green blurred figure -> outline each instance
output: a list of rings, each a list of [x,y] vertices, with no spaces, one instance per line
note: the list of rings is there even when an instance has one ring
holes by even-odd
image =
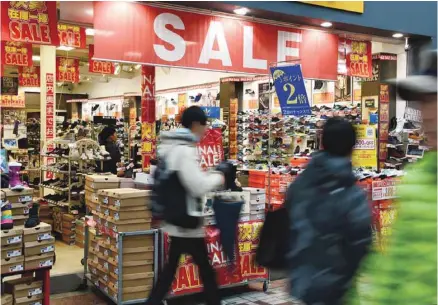
[[[374,305],[428,305],[437,304],[437,150],[437,50],[430,52],[423,58],[427,63],[422,75],[409,77],[396,83],[398,94],[406,101],[417,101],[422,112],[424,133],[427,137],[427,145],[431,147],[430,151],[425,153],[424,159],[409,168],[402,184],[397,191],[400,197],[397,204],[398,215],[393,228],[393,233],[389,240],[386,251],[382,253],[373,253],[366,260],[360,273],[358,288],[359,297],[352,297],[347,304]]]

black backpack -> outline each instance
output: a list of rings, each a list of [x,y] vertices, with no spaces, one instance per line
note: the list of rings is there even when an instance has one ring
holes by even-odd
[[[178,176],[178,172],[168,170],[164,159],[159,159],[154,175],[154,185],[152,191],[152,211],[154,218],[163,220],[170,224],[187,229],[196,229],[199,225],[199,218],[187,214],[187,193]]]

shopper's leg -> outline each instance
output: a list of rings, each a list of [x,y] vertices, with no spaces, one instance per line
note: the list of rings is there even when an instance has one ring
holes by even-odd
[[[200,274],[204,287],[204,293],[206,300],[206,305],[219,305],[221,304],[219,291],[216,278],[216,274],[214,270],[210,264],[208,259],[208,255],[206,247],[205,240],[201,238],[197,238],[190,241],[192,246],[189,254],[191,254],[195,263],[198,265]]]
[[[170,237],[171,242],[170,244],[168,260],[159,276],[157,281],[153,288],[149,298],[146,303],[148,305],[159,305],[163,300],[166,296],[169,290],[174,279],[175,274],[183,247],[184,243],[184,239],[176,237]]]

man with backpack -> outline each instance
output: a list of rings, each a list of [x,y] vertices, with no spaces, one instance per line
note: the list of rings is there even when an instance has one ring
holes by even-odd
[[[225,181],[224,175],[220,172],[203,172],[199,165],[196,145],[202,138],[207,128],[207,118],[202,109],[196,106],[192,106],[185,110],[181,119],[183,127],[173,132],[163,132],[160,137],[161,141],[158,152],[159,161],[154,176],[155,180],[153,210],[156,214],[159,211],[165,223],[162,230],[170,236],[170,243],[167,262],[154,287],[146,305],[159,305],[165,297],[172,285],[181,254],[189,254],[198,266],[201,278],[204,286],[207,305],[220,305],[220,298],[215,273],[209,262],[204,236],[205,232],[202,222],[202,207],[200,203],[203,196],[212,191],[223,188]]]
[[[302,301],[307,305],[339,305],[348,290],[362,260],[368,251],[371,241],[371,211],[364,192],[355,185],[356,180],[352,172],[351,156],[356,140],[356,135],[353,126],[348,121],[338,118],[332,118],[327,121],[323,129],[322,138],[323,150],[313,155],[312,159],[305,170],[288,189],[285,203],[289,218],[289,242],[288,260],[291,280],[290,284],[292,296]]]

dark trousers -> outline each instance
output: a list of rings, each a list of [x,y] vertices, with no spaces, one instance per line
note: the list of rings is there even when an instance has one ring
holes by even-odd
[[[199,268],[199,272],[204,286],[204,294],[207,305],[220,305],[220,298],[216,279],[216,275],[212,267],[209,262],[205,241],[203,238],[186,238],[174,237],[170,236],[171,242],[169,252],[168,260],[164,267],[163,271],[159,274],[157,282],[153,289],[146,305],[159,305],[166,296],[172,284],[178,265],[181,254],[190,254]]]

